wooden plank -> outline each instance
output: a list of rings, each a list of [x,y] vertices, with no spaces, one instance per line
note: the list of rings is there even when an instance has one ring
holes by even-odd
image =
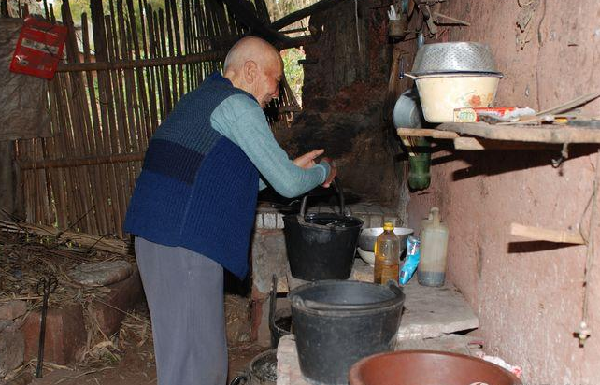
[[[560,150],[563,145],[557,144],[530,142],[508,141],[493,140],[484,138],[472,137],[458,137],[453,139],[453,142],[455,150],[473,150],[477,151],[486,150]]]
[[[558,243],[575,244],[582,245],[587,243],[583,238],[580,233],[576,232],[555,230],[544,228],[524,225],[516,222],[511,222],[510,227],[510,235],[519,236],[538,241],[546,241]]]
[[[396,128],[397,135],[402,136],[420,136],[436,138],[441,139],[452,139],[457,138],[461,135],[453,132],[447,132],[434,129],[412,128]]]
[[[477,136],[489,139],[513,141],[549,143],[600,143],[600,130],[594,128],[578,127],[563,125],[541,125],[531,126],[527,125],[501,126],[497,126],[482,122],[464,123],[459,123],[450,122],[440,124],[436,129],[453,132],[463,135]]]

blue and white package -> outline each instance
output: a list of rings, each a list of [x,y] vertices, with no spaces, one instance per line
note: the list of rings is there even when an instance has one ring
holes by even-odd
[[[400,272],[399,281],[399,285],[406,285],[412,277],[416,270],[420,261],[420,250],[421,242],[419,238],[414,236],[407,236],[407,258]]]

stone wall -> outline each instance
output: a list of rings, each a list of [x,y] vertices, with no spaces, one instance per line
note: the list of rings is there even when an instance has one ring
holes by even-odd
[[[600,361],[600,270],[596,267],[591,273],[589,309],[592,336],[581,349],[573,334],[582,316],[582,308],[586,247],[528,241],[508,235],[511,221],[555,229],[589,232],[590,201],[597,162],[596,146],[569,146],[569,159],[556,169],[551,160],[560,158],[560,152],[529,151],[477,152],[442,151],[435,154],[431,186],[427,191],[412,194],[408,210],[411,223],[416,229],[430,206],[438,205],[450,228],[449,263],[449,278],[459,287],[478,314],[488,353],[502,356],[509,362],[523,366],[525,382],[535,384],[594,384],[600,381],[597,365]],[[491,44],[499,68],[505,75],[499,86],[496,105],[530,106],[538,111],[600,89],[600,3],[596,0],[565,2],[556,0],[512,1],[483,0],[479,1],[451,0],[440,9],[442,13],[471,22],[471,27],[451,28],[442,34],[442,41],[481,41]],[[582,109],[591,115],[600,116],[600,99]],[[591,232],[598,245],[598,215]],[[531,20],[521,29],[516,23]],[[599,262],[596,250],[593,254],[597,266]]]
[[[325,148],[325,155],[335,159],[339,168],[339,174],[344,186],[368,199],[387,205],[396,205],[399,197],[401,175],[393,156],[396,150],[393,146],[395,140],[389,120],[391,113],[386,113],[382,108],[386,96],[391,59],[392,45],[388,43],[386,13],[391,2],[386,0],[360,0],[356,19],[354,1],[342,2],[337,6],[310,18],[310,27],[320,34],[319,42],[306,46],[305,82],[303,89],[303,111],[297,118],[291,128],[276,132],[277,139],[290,154],[297,155],[316,148]]]

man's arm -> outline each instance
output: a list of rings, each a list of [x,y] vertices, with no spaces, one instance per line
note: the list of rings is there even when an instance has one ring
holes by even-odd
[[[302,194],[312,189],[325,181],[330,173],[329,163],[317,164],[307,169],[297,166],[289,159],[287,154],[278,144],[267,123],[263,111],[258,104],[247,96],[242,94],[236,94],[226,99],[215,110],[211,116],[211,123],[216,130],[234,142],[244,151],[266,180],[274,187],[277,192],[286,197],[294,197]]]

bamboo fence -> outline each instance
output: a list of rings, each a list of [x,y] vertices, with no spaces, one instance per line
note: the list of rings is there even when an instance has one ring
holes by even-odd
[[[239,23],[221,0],[164,0],[164,8],[154,9],[144,0],[90,1],[91,14],[81,14],[81,31],[76,33],[68,1],[64,0],[61,9],[62,20],[69,30],[65,47],[66,61],[59,66],[59,71],[50,83],[47,105],[51,118],[52,137],[16,141],[16,152],[27,222],[91,234],[123,236],[122,223],[150,137],[182,95],[197,87],[208,74],[221,69],[225,52],[238,38],[249,31]],[[273,105],[275,119],[268,118],[273,128],[288,126],[295,112],[300,109],[285,81],[280,98]],[[258,17],[269,19],[263,0],[254,0]],[[54,9],[44,1],[47,19],[55,21]]]

